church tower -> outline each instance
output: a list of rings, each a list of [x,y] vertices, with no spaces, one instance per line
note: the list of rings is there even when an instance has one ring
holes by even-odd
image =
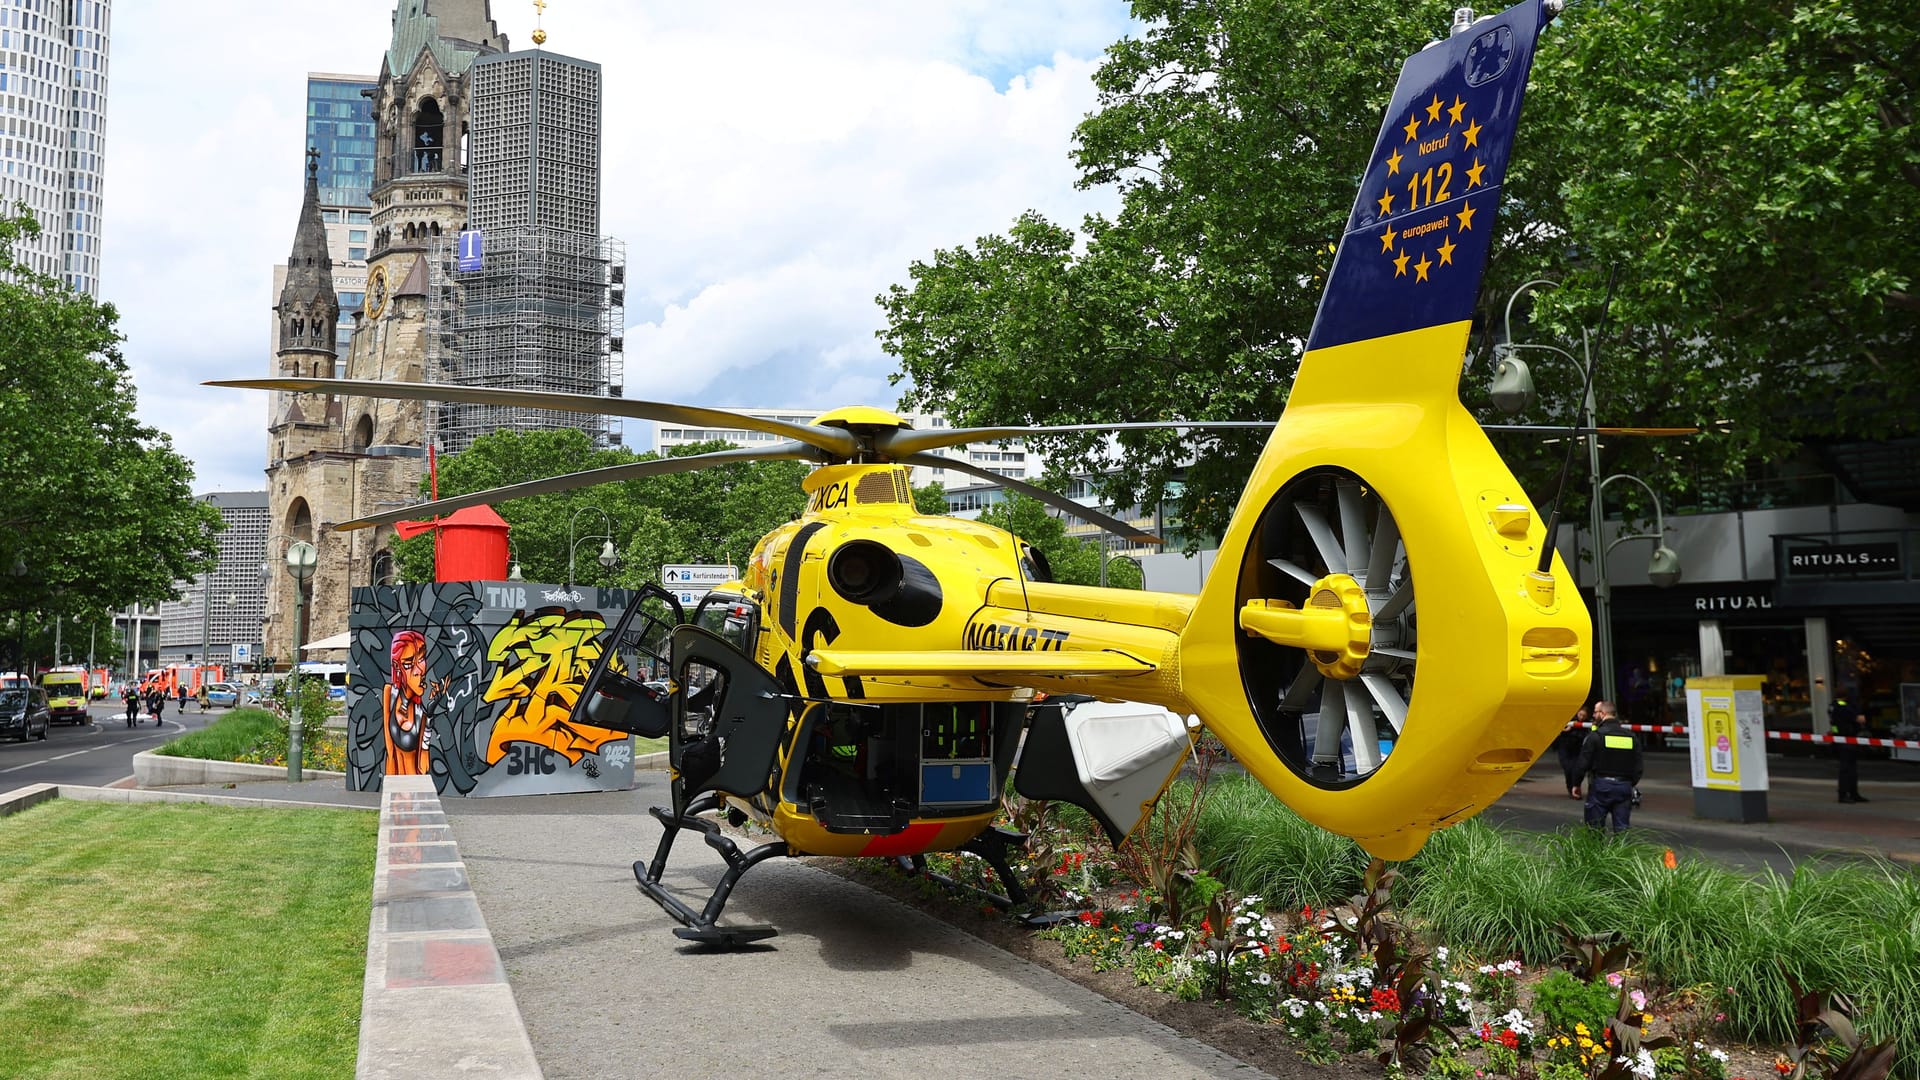
[[[280,346],[276,359],[276,374],[284,376],[334,377],[338,308],[331,270],[331,260],[319,204],[317,151],[309,150],[304,196],[284,284],[276,308]],[[275,457],[295,456],[327,441],[329,398],[325,395],[278,394],[269,431]]]
[[[467,220],[467,148],[470,68],[474,60],[509,48],[491,16],[488,0],[399,0],[378,83],[369,91],[375,128],[375,171],[370,197],[372,239],[364,304],[356,317],[344,374],[351,379],[425,382],[428,254],[433,238],[455,234]],[[425,467],[426,428],[423,404],[327,394],[282,394],[271,408],[268,473],[271,532],[317,545],[319,561],[309,588],[304,640],[316,641],[346,631],[352,588],[386,581],[392,576],[391,527],[337,534],[331,525],[418,501]],[[337,308],[312,163],[286,285],[276,311],[281,340],[275,375],[334,376]],[[293,584],[275,563],[262,633],[263,653],[285,664],[296,658]],[[286,541],[270,543],[269,562],[280,559]]]

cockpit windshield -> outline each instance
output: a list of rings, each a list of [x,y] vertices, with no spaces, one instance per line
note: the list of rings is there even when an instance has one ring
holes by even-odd
[[[703,598],[693,620],[696,624],[722,638],[742,651],[751,654],[758,613],[757,605],[745,597],[729,594],[711,593]]]

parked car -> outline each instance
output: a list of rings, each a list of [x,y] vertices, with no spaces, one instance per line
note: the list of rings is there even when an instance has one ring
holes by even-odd
[[[230,683],[213,683],[207,687],[205,697],[207,707],[232,708],[250,699],[247,691],[240,687]]]
[[[51,716],[45,691],[38,687],[0,690],[0,736],[14,734],[22,743],[35,736],[43,740],[47,739]]]

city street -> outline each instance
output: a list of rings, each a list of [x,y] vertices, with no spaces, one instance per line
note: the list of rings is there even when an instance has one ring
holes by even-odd
[[[35,783],[56,783],[108,786],[133,775],[132,757],[140,751],[149,750],[182,732],[207,726],[222,710],[203,715],[190,702],[184,715],[170,702],[159,729],[143,716],[137,727],[125,727],[123,705],[117,700],[92,704],[89,710],[92,723],[82,726],[56,724],[49,727],[46,740],[0,743],[0,788],[9,789]]]

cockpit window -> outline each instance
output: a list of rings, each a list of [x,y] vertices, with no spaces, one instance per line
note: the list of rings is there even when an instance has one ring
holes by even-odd
[[[694,623],[722,638],[742,651],[751,654],[758,618],[758,605],[746,597],[731,594],[711,593],[703,598],[694,616]]]

